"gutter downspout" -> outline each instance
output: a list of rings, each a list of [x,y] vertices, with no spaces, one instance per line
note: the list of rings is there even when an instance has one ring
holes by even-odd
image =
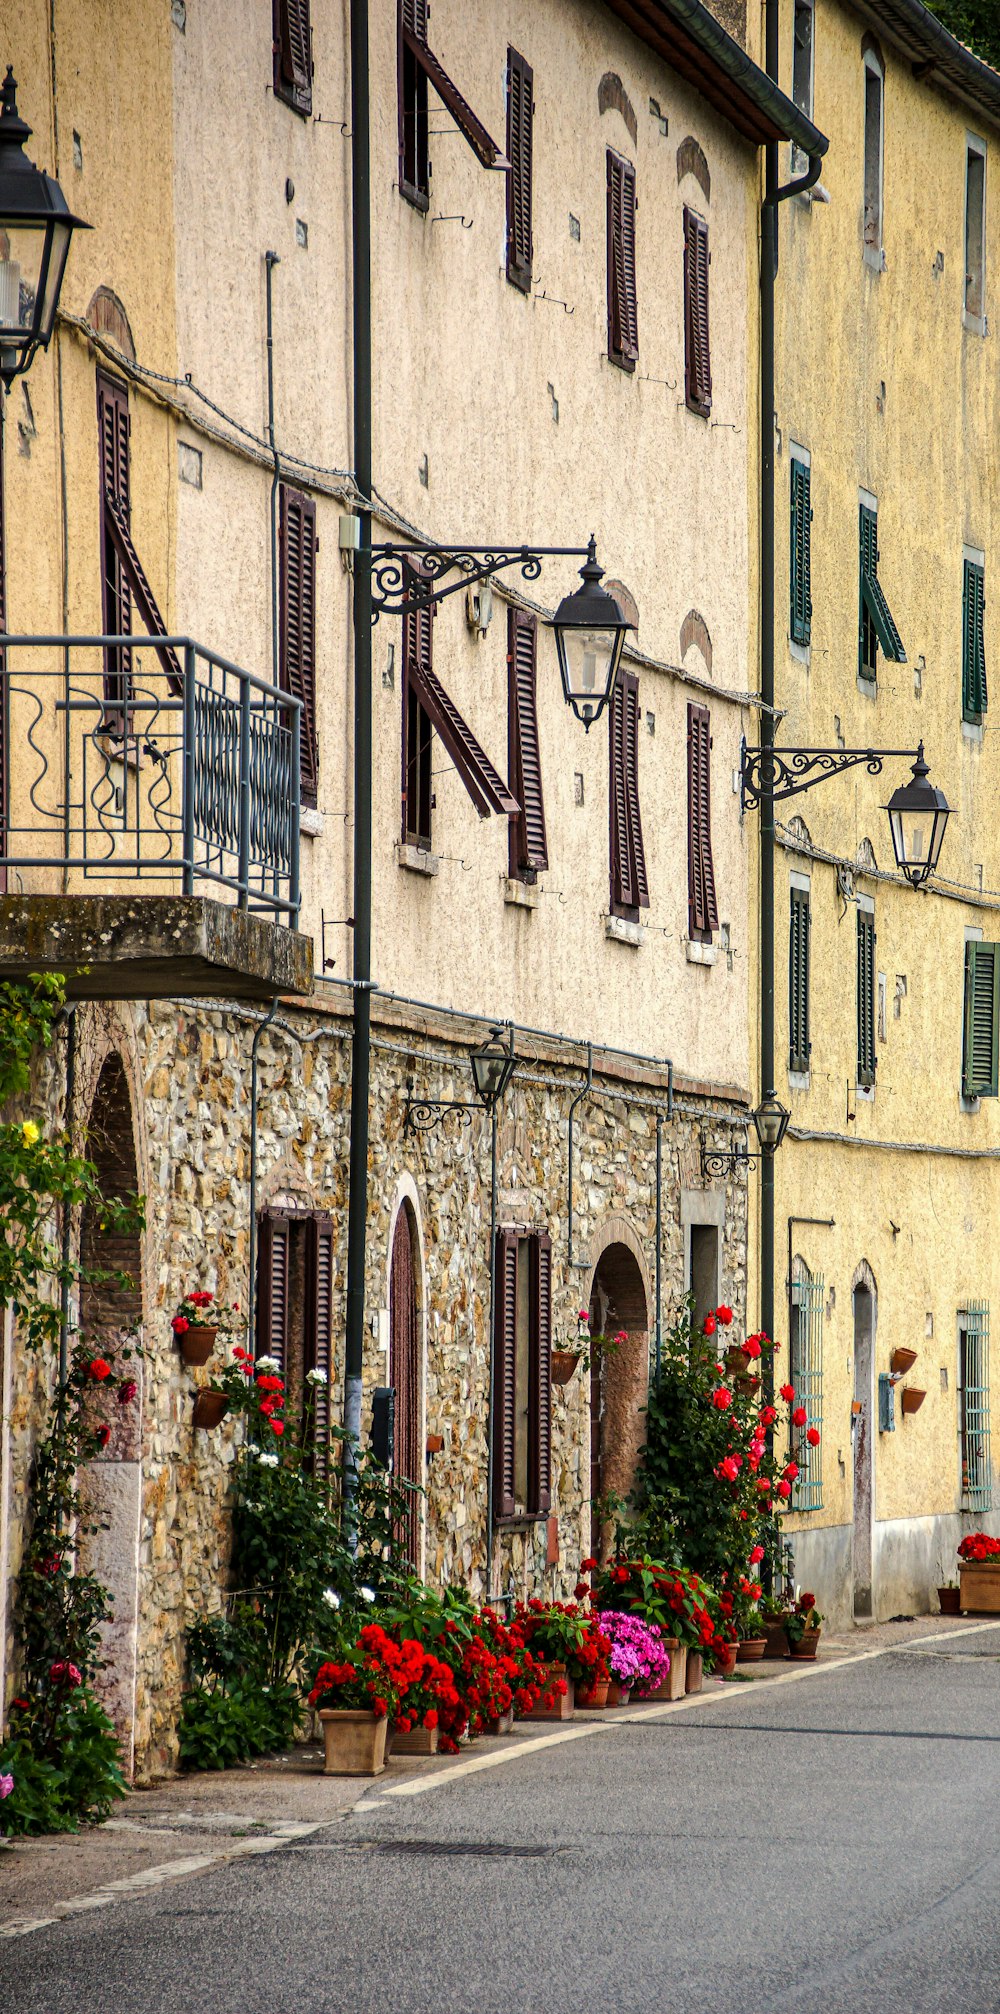
[[[590,1091],[593,1083],[593,1044],[587,1043],[587,1075],[586,1080],[570,1104],[568,1122],[568,1179],[567,1212],[568,1223],[567,1234],[567,1270],[571,1275],[574,1265],[587,1262],[573,1262],[573,1197],[574,1175],[574,1118],[577,1107]]]
[[[275,996],[267,1014],[256,1025],[251,1045],[250,1138],[249,1213],[249,1286],[247,1300],[247,1329],[246,1348],[252,1357],[255,1353],[257,1284],[256,1280],[257,1246],[258,1082],[258,1049],[264,1032],[274,1020],[280,1003],[280,996]]]
[[[345,1362],[343,1491],[345,1521],[350,1531],[356,1486],[356,1451],[360,1441],[365,1315],[371,1035],[372,813],[372,673],[371,512],[359,512],[359,543],[354,555],[354,727],[353,1026]],[[350,15],[353,305],[352,309],[354,478],[362,498],[370,499],[372,478],[372,378],[369,21],[367,0],[351,0]]]
[[[268,405],[267,434],[274,465],[270,494],[271,603],[272,679],[275,686],[279,685],[279,646],[277,492],[280,475],[280,457],[276,446],[273,351],[273,268],[280,260],[279,255],[269,250],[265,255],[267,393]]]
[[[58,1414],[60,1426],[63,1422],[65,1407],[65,1394],[68,1377],[70,1294],[69,1270],[71,1257],[72,1213],[68,1205],[64,1205],[62,1213],[59,1352],[58,1359]],[[67,1044],[65,1068],[65,1129],[70,1152],[72,1152],[75,1121],[76,1031],[76,1005],[71,1005],[66,1011]]]

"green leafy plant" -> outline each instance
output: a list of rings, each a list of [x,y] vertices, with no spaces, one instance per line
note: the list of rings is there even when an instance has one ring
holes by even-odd
[[[1000,22],[994,0],[924,0],[930,12],[940,20],[946,28],[984,61],[1000,70]]]
[[[81,1821],[96,1822],[107,1817],[115,1801],[126,1794],[116,1739],[111,1721],[82,1679],[72,1683],[67,1678],[52,1682],[45,1700],[40,1703],[22,1696],[12,1705],[9,1737],[0,1750],[0,1776],[13,1778],[11,1791],[0,1805],[0,1829],[12,1836],[76,1830]]]

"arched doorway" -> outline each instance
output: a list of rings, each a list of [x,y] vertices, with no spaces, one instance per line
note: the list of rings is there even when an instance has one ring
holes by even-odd
[[[421,1452],[422,1373],[415,1251],[415,1224],[411,1206],[405,1199],[399,1207],[393,1238],[390,1271],[390,1383],[395,1392],[395,1421],[393,1472],[399,1478],[417,1486],[423,1483]],[[421,1497],[415,1493],[410,1498],[405,1534],[405,1553],[414,1567],[420,1567]]]
[[[81,1565],[95,1573],[109,1590],[113,1614],[102,1630],[105,1666],[95,1677],[95,1688],[117,1728],[126,1775],[133,1774],[138,1648],[139,1566],[142,1484],[142,1359],[122,1353],[136,1337],[142,1315],[141,1246],[138,1228],[112,1232],[103,1228],[99,1210],[87,1205],[82,1214],[80,1238],[81,1267],[125,1276],[82,1284],[80,1314],[83,1337],[113,1365],[114,1373],[135,1381],[136,1393],[129,1403],[112,1406],[111,1437],[99,1456],[87,1464],[80,1478],[85,1525],[90,1527],[80,1545]],[[138,1192],[131,1095],[122,1057],[114,1052],[107,1057],[100,1072],[88,1126],[86,1149],[96,1168],[101,1193],[109,1199],[126,1200]]]
[[[644,1413],[649,1381],[648,1308],[644,1279],[636,1256],[624,1241],[606,1245],[595,1267],[589,1299],[590,1336],[607,1336],[612,1347],[591,1351],[591,1492],[592,1507],[591,1548],[599,1557],[613,1527],[601,1508],[611,1495],[626,1499],[633,1488],[644,1432]]]
[[[852,1416],[853,1458],[853,1604],[855,1616],[870,1617],[873,1613],[874,1436],[874,1354],[877,1313],[877,1296],[874,1277],[865,1263],[857,1270],[852,1291],[854,1350],[854,1402]]]

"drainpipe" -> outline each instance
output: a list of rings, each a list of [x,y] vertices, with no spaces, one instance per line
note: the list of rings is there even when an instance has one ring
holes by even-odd
[[[268,409],[268,440],[273,459],[273,473],[270,496],[272,679],[275,686],[279,684],[279,644],[277,494],[280,470],[280,458],[276,447],[273,350],[273,269],[280,260],[276,252],[268,251],[265,255],[267,391]]]
[[[494,1420],[495,1330],[497,1203],[497,1111],[495,1103],[491,1111],[491,1179],[490,1234],[489,1335],[488,1343],[489,1369],[487,1423],[486,1584],[488,1601],[493,1599],[495,1426]]]
[[[568,1218],[567,1241],[567,1270],[570,1274],[574,1268],[573,1249],[573,1196],[574,1174],[574,1120],[577,1107],[590,1091],[593,1083],[593,1044],[587,1043],[587,1076],[585,1082],[571,1102],[569,1110],[568,1133],[568,1186],[567,1209]]]
[[[61,1233],[61,1261],[62,1277],[60,1291],[59,1370],[58,1412],[60,1427],[63,1421],[68,1370],[70,1311],[70,1285],[69,1272],[71,1256],[72,1214],[69,1205],[63,1205]],[[66,1009],[65,1128],[70,1153],[72,1152],[75,1120],[76,1030],[76,1004]]]
[[[354,555],[354,751],[353,1036],[348,1227],[348,1265],[345,1358],[343,1483],[345,1520],[350,1530],[356,1485],[355,1453],[360,1439],[365,1315],[371,1041],[372,804],[372,672],[371,513],[359,511],[359,543]],[[354,475],[362,499],[371,497],[372,445],[371,214],[368,0],[350,0],[351,93]]]
[[[250,1144],[249,1211],[249,1285],[247,1301],[247,1331],[246,1348],[253,1356],[255,1349],[256,1319],[257,1178],[258,1146],[258,1049],[264,1032],[274,1020],[279,1006],[279,996],[274,996],[268,1014],[256,1024],[251,1046]]]
[[[662,1260],[661,1249],[662,1227],[662,1114],[658,1111],[656,1115],[656,1186],[655,1205],[656,1227],[655,1276],[655,1304],[656,1314],[655,1337],[655,1377],[658,1384],[661,1370],[662,1340]]]

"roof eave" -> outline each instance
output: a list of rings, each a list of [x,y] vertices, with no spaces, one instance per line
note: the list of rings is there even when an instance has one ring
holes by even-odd
[[[827,137],[805,116],[718,22],[701,0],[604,0],[607,6],[633,33],[698,90],[742,136],[757,145],[789,139],[813,160],[826,154],[829,144]]]

